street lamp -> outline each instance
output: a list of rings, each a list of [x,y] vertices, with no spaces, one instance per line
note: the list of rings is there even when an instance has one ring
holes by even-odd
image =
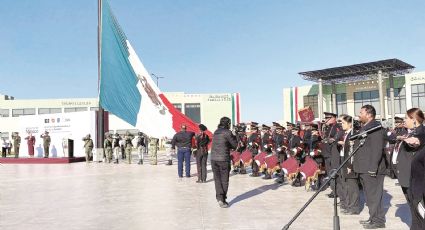
[[[152,76],[156,78],[156,83],[158,88],[159,86],[158,80],[161,78],[165,78],[164,77],[158,76],[153,73],[151,73],[151,77]]]

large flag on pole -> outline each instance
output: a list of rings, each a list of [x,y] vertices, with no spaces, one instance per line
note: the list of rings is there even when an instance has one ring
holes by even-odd
[[[198,125],[189,118],[176,109],[174,107],[155,84],[126,37],[113,14],[108,1],[104,0],[101,6],[101,37],[100,41],[101,51],[101,66],[100,89],[99,95],[100,105],[106,110],[132,125],[148,135],[159,138],[164,137],[171,137],[179,130],[182,124],[186,125],[187,129],[195,132],[199,131]]]

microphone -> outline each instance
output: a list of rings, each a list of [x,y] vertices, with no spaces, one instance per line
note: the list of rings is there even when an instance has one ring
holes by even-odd
[[[354,135],[349,138],[349,140],[361,139],[366,137],[367,135],[368,134],[380,129],[383,128],[382,124],[380,124],[376,126],[362,132],[358,134]]]

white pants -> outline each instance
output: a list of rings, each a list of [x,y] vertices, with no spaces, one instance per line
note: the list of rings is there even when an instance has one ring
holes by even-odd
[[[144,146],[140,146],[136,149],[138,149],[138,152],[139,160],[144,160],[144,156],[145,148]]]
[[[119,147],[114,147],[114,152],[115,158],[117,161],[120,157],[120,156],[121,150],[120,152],[121,148]]]

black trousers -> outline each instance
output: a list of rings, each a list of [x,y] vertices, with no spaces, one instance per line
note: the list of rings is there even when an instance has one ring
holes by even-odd
[[[359,191],[358,178],[346,178],[342,179],[343,186],[343,190],[345,194],[345,205],[347,209],[348,210],[352,212],[358,212],[360,211],[359,198]]]
[[[383,186],[384,180],[385,175],[377,175],[376,177],[372,177],[368,174],[360,173],[359,175],[360,181],[362,184],[365,195],[367,205],[369,210],[370,220],[375,223],[385,223],[385,215],[384,210],[382,206]]]
[[[204,153],[197,153],[196,158],[197,170],[198,176],[198,180],[206,181],[207,173],[207,166],[208,152]]]
[[[230,168],[231,170],[230,162],[226,161],[211,161],[211,163],[213,174],[215,184],[216,196],[217,201],[226,201],[227,197],[227,193],[229,184],[229,178]]]
[[[417,205],[419,204],[415,204],[411,201],[409,201],[409,204],[411,212],[412,221],[410,230],[424,230],[425,228],[425,220],[423,219],[422,218],[417,210]]]

